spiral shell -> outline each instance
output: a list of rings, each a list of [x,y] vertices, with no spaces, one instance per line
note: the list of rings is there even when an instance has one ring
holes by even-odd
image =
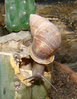
[[[33,42],[31,46],[30,47],[30,56],[37,62],[43,64],[47,64],[51,63],[54,59],[54,54],[53,54],[54,52],[59,46],[61,42],[61,35],[58,29],[55,25],[45,18],[40,16],[36,14],[31,14],[30,17],[30,26],[31,32],[33,36]]]

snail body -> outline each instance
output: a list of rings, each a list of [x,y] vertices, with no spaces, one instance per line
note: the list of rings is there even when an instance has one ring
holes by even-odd
[[[58,29],[55,25],[45,18],[40,16],[36,14],[31,14],[30,17],[30,25],[31,31],[33,38],[33,42],[31,46],[30,47],[30,55],[32,58],[34,60],[39,63],[43,64],[47,64],[51,63],[54,59],[54,54],[53,54],[54,52],[59,46],[61,42],[61,37],[60,33]]]
[[[31,81],[29,82],[36,81],[41,81],[43,79],[46,81],[57,91],[57,90],[47,79],[43,76],[45,69],[45,67],[46,65],[39,64],[35,62],[34,61],[34,65],[32,71],[32,76],[28,78],[27,78],[23,80],[31,79]]]
[[[37,64],[39,63],[34,63],[34,65],[32,71],[32,75],[33,75],[35,80],[37,81],[41,80],[41,76],[45,73],[44,72],[45,65]]]

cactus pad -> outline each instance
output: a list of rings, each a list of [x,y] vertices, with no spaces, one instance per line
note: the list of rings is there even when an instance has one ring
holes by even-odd
[[[31,13],[35,13],[36,7],[34,3],[34,0],[5,0],[5,13],[6,11],[5,18],[5,23],[6,27],[9,31],[13,31],[26,30],[29,28],[29,16]]]

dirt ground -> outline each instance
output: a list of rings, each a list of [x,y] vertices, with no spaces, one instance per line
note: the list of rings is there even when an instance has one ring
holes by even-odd
[[[69,74],[70,73],[64,73],[59,69],[58,69],[56,65],[53,66],[54,72],[54,77],[52,78],[54,78],[52,82],[51,82],[58,90],[59,91],[55,91],[53,88],[48,91],[48,95],[50,98],[51,99],[77,99],[77,85],[70,79]]]

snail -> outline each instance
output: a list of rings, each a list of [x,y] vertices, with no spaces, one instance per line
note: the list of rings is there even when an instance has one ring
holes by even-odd
[[[33,79],[30,81],[34,80],[38,80],[38,81],[43,78],[45,80],[56,90],[57,90],[43,75],[45,66],[47,65],[45,64],[49,64],[54,61],[54,52],[59,46],[61,42],[61,35],[57,27],[47,19],[43,17],[42,17],[39,15],[35,14],[31,14],[30,17],[30,25],[31,33],[33,37],[33,41],[31,45],[30,46],[30,54],[31,58],[35,61],[35,63],[32,70],[32,77],[26,78],[29,79]],[[24,80],[26,80],[25,78]]]

